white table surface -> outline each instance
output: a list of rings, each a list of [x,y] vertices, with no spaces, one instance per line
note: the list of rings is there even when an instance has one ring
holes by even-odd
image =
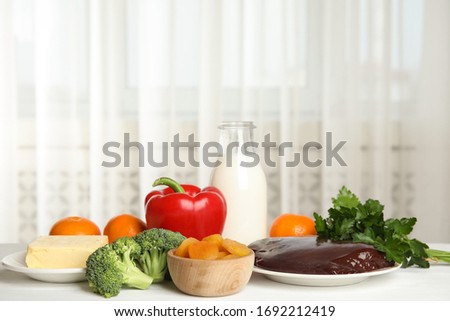
[[[267,301],[377,301],[401,301],[410,300],[435,301],[450,300],[450,264],[434,264],[428,269],[414,268],[400,269],[388,274],[372,277],[358,284],[335,287],[311,287],[290,285],[274,282],[254,272],[249,283],[241,292],[230,296],[218,298],[203,298],[186,295],[178,291],[171,281],[152,285],[146,290],[122,289],[119,295],[108,300],[129,301],[161,301],[198,300]],[[17,272],[9,271],[0,265],[0,300],[5,301],[12,300],[17,301],[69,301],[74,300],[81,301],[106,300],[102,297],[92,292],[85,281],[76,283],[60,284],[46,283],[32,279],[27,276]],[[0,244],[0,259],[12,253],[25,250],[27,245],[21,244]],[[432,249],[450,250],[450,244],[429,244]]]

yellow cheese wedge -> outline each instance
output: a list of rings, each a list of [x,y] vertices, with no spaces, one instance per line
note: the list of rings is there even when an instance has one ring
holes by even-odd
[[[26,258],[26,263],[29,268],[82,268],[86,267],[86,261],[90,254],[94,252],[98,248],[107,244],[108,240],[108,236],[94,236],[90,235],[74,236],[67,236],[43,236],[39,237],[30,243],[28,246]]]

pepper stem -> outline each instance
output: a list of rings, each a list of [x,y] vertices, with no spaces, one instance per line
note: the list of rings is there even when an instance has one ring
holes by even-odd
[[[154,187],[157,186],[164,185],[169,187],[173,189],[175,193],[185,193],[185,191],[184,189],[179,183],[172,179],[167,177],[162,177],[155,180],[152,186]]]

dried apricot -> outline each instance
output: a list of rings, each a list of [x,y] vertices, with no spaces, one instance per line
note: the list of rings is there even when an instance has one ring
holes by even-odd
[[[222,243],[222,245],[230,254],[234,254],[238,256],[245,256],[250,254],[251,250],[245,245],[236,241],[229,239],[224,239]]]
[[[202,239],[202,241],[205,241],[213,243],[218,245],[219,251],[223,251],[223,249],[222,245],[223,239],[221,235],[222,234],[213,234],[208,236],[207,236]]]
[[[213,260],[217,259],[217,258],[219,254],[219,249],[217,245],[213,243],[205,241],[200,241],[190,245],[188,249],[189,255],[190,258],[197,259]]]
[[[252,252],[246,245],[230,239],[223,239],[222,235],[218,234],[213,234],[205,237],[201,240],[192,237],[185,239],[175,251],[174,253],[176,256],[195,259],[215,260],[220,259],[231,259],[248,255]]]
[[[186,238],[179,246],[175,251],[175,253],[174,253],[176,256],[188,258],[189,256],[189,247],[193,244],[200,242],[198,239],[191,237],[190,238]]]
[[[221,259],[228,255],[230,255],[230,253],[226,251],[219,251],[217,259]]]

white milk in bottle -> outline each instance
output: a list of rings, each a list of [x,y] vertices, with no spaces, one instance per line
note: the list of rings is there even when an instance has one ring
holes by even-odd
[[[211,185],[219,188],[225,197],[227,205],[227,215],[224,230],[222,234],[224,238],[230,238],[247,245],[256,240],[267,237],[267,187],[266,178],[256,153],[255,146],[252,147],[254,126],[252,122],[224,122],[219,126],[221,143],[223,150],[223,154],[219,159],[221,164],[213,169],[211,177]]]

